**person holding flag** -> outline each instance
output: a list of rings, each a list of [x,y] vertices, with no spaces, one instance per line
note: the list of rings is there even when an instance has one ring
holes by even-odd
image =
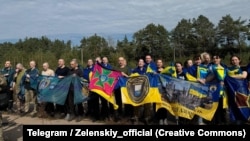
[[[149,123],[150,115],[151,103],[147,103],[140,106],[134,107],[134,116],[133,121],[134,119],[134,124],[138,124],[139,123],[139,119],[141,115],[140,114],[141,109],[143,109],[143,115],[145,124],[148,125]],[[147,68],[145,67],[145,63],[143,59],[139,59],[137,67],[134,69],[132,71],[130,76],[132,76],[145,75],[147,72]]]
[[[204,81],[211,71],[210,70],[209,66],[210,66],[208,62],[210,55],[206,53],[202,53],[202,55],[200,54],[196,55],[193,57],[194,61],[194,64],[190,67],[187,69],[186,76],[187,80],[190,81],[199,83],[204,84]],[[198,117],[198,125],[205,125],[205,124],[202,117]],[[204,59],[206,55],[206,57],[208,58]]]
[[[25,74],[22,79],[25,89],[25,111],[23,112],[28,113],[30,110],[30,104],[31,102],[34,106],[33,111],[30,113],[33,118],[37,113],[37,107],[38,103],[37,98],[37,83],[39,76],[39,71],[36,66],[36,62],[33,60],[29,62],[30,68],[26,70]]]
[[[66,100],[66,106],[67,114],[65,118],[65,119],[69,121],[73,120],[76,115],[77,117],[76,121],[79,122],[81,121],[81,118],[84,114],[84,110],[82,102],[80,103],[75,104],[74,101],[75,94],[74,85],[72,82],[70,85],[68,94]],[[70,65],[71,68],[68,73],[68,76],[78,77],[82,77],[83,75],[82,69],[78,68],[78,63],[75,59],[71,60]]]
[[[242,67],[241,64],[241,59],[237,55],[233,55],[230,59],[231,63],[231,66],[227,68],[227,76],[225,79],[225,84],[228,95],[228,101],[230,120],[232,124],[235,124],[240,125],[245,123],[249,121],[250,117],[249,95],[248,83],[246,78],[248,74],[246,68]]]
[[[145,56],[145,60],[144,67],[146,68],[146,72],[149,73],[151,72],[156,73],[157,71],[157,66],[155,62],[153,60],[151,56],[151,54],[150,56],[149,54]]]
[[[226,124],[226,115],[228,106],[227,95],[225,89],[224,82],[227,72],[227,66],[221,62],[221,59],[219,55],[213,55],[213,62],[211,66],[212,72],[214,73],[212,73],[205,79],[204,84],[207,83],[219,83],[220,85],[220,87],[218,107],[215,113],[211,123],[217,125],[222,124]]]

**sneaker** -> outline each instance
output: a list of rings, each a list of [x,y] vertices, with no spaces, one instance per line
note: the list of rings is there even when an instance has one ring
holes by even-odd
[[[159,125],[163,125],[164,124],[163,119],[160,119],[159,121]]]
[[[68,121],[70,121],[70,114],[67,114],[64,119]]]
[[[198,125],[207,125],[203,122],[199,122]]]
[[[163,122],[163,125],[168,125],[168,121],[166,117]]]

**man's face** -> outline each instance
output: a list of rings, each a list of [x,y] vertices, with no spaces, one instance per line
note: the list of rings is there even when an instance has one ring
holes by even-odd
[[[210,63],[211,59],[209,55],[205,55],[204,58],[204,62],[206,63]]]
[[[10,65],[10,61],[6,61],[5,64],[6,69],[7,68],[10,67],[11,63]]]
[[[92,66],[93,64],[93,60],[88,60],[87,64],[88,66]]]
[[[48,69],[48,65],[47,64],[43,64],[42,68],[43,66],[43,70],[47,70]]]
[[[36,62],[32,61],[30,63],[30,68],[34,68],[35,67],[35,63]]]
[[[152,60],[151,56],[146,56],[145,59],[146,63],[150,63]]]
[[[105,56],[102,60],[103,63],[106,64],[108,63],[108,60]]]
[[[73,68],[73,69],[77,67],[77,64],[73,61],[71,62],[70,63],[71,68]]]
[[[61,59],[58,60],[58,65],[61,66],[63,66],[64,65],[64,61]]]
[[[16,65],[16,71],[18,72],[22,70],[22,67],[20,65]]]
[[[123,59],[122,57],[118,59],[118,62],[120,66],[126,65],[125,64],[125,62],[124,57]]]

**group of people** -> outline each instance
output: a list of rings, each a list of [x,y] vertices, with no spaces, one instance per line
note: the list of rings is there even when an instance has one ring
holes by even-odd
[[[8,84],[9,104],[7,109],[9,112],[16,113],[23,115],[29,114],[34,117],[36,116],[40,117],[57,116],[66,120],[70,121],[72,120],[81,121],[83,117],[90,117],[93,122],[100,120],[113,120],[117,122],[124,118],[128,119],[128,122],[132,122],[133,124],[137,124],[142,121],[145,124],[149,124],[155,122],[160,125],[168,125],[168,111],[162,107],[156,111],[155,103],[150,103],[135,107],[131,105],[122,103],[122,95],[120,87],[115,87],[114,92],[116,104],[120,107],[115,110],[112,104],[95,92],[89,91],[89,98],[86,106],[84,103],[74,104],[74,87],[70,86],[66,101],[64,105],[60,105],[55,103],[45,102],[39,102],[37,97],[38,95],[36,86],[32,86],[31,79],[35,79],[41,75],[48,76],[54,76],[63,79],[69,75],[75,75],[84,79],[89,83],[95,63],[99,63],[106,68],[120,71],[122,75],[121,77],[129,77],[135,73],[141,75],[147,74],[150,67],[150,73],[160,73],[170,75],[176,78],[203,84],[214,81],[219,82],[222,87],[224,86],[224,80],[225,76],[230,74],[231,77],[238,79],[248,79],[249,76],[246,67],[241,67],[241,59],[237,56],[233,56],[230,58],[231,66],[223,64],[219,55],[214,55],[212,56],[208,53],[205,52],[194,56],[192,59],[187,59],[184,63],[180,62],[174,62],[175,73],[170,73],[164,72],[166,66],[161,58],[154,60],[151,55],[147,55],[143,58],[139,59],[135,68],[129,67],[124,57],[119,57],[117,66],[110,65],[107,57],[98,57],[94,59],[88,59],[86,68],[79,65],[76,59],[72,59],[69,66],[66,65],[64,59],[58,59],[58,67],[54,70],[50,68],[48,62],[44,62],[42,65],[43,70],[39,71],[34,60],[29,62],[30,68],[26,69],[21,63],[16,64],[15,68],[12,66],[10,61],[6,61],[4,67],[1,72],[6,78]],[[227,124],[227,107],[223,107],[223,102],[222,97],[224,93],[222,89],[220,93],[221,95],[220,102],[213,119],[212,124]],[[200,125],[208,124],[203,118],[197,116],[195,124]],[[174,117],[178,123],[188,123],[187,120],[180,117]],[[222,75],[217,72],[223,70]],[[231,71],[238,72],[232,75]]]

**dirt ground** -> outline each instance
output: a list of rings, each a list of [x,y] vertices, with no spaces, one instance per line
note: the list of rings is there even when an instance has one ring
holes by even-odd
[[[108,123],[100,122],[93,122],[88,118],[83,118],[83,120],[79,122],[74,121],[76,120],[68,121],[67,121],[63,119],[41,118],[26,116],[22,116],[11,114],[3,113],[3,131],[4,141],[23,141],[23,137],[22,139],[23,133],[23,128],[22,130],[23,125],[30,125],[34,124],[45,125],[80,125],[78,124],[87,125],[99,125],[106,124]]]
[[[42,118],[27,116],[29,115],[22,116],[15,114],[11,114],[4,112],[3,113],[3,131],[4,141],[23,141],[23,137],[22,139],[23,133],[23,125],[69,125],[131,125],[132,123],[126,119],[122,119],[121,121],[117,122],[111,121],[113,120],[106,121],[102,121],[92,122],[92,120],[91,119],[87,117],[83,117],[81,121],[79,122],[74,121],[76,120],[69,121],[63,120],[65,119],[53,118]],[[139,124],[143,125],[143,123],[141,121]],[[169,124],[175,124],[170,122],[169,122]]]

